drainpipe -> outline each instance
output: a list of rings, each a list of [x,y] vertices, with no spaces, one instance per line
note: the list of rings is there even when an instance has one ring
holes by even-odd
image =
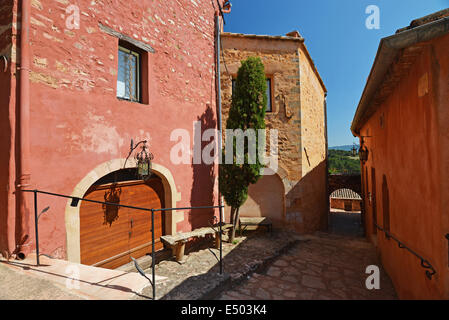
[[[22,246],[29,235],[30,207],[29,194],[20,191],[30,186],[30,171],[29,167],[30,149],[30,136],[29,132],[30,114],[30,99],[29,95],[30,89],[29,79],[30,65],[30,52],[29,43],[30,21],[30,1],[26,0],[22,0],[20,48],[20,65],[19,69],[20,81],[20,93],[19,98],[20,100],[18,120],[19,128],[18,136],[20,149],[18,155],[19,158],[17,171],[16,192],[17,199],[16,218],[16,257],[23,258],[25,254],[29,253],[30,249]]]
[[[229,13],[231,5],[229,1],[225,1],[226,9],[227,10],[223,10],[220,6],[220,1],[217,2],[219,8],[215,13],[215,37],[216,53],[215,51],[216,59],[216,84],[217,88],[216,93],[217,115],[217,124],[220,135],[218,142],[218,148],[219,156],[221,159],[222,145],[222,114],[221,91],[221,74],[220,61],[221,39],[221,30],[220,17],[221,13]],[[221,236],[221,223],[225,220],[223,207],[223,199],[219,188],[218,193],[219,199],[220,231]],[[220,274],[224,273],[223,272],[222,255],[222,242],[220,238]]]
[[[217,114],[217,120],[218,130],[220,134],[218,141],[218,145],[219,159],[222,151],[222,120],[221,99],[220,62],[220,33],[221,29],[220,24],[220,13],[216,11],[215,16],[215,29],[216,37],[215,41],[216,47],[216,82],[217,88],[216,92]],[[221,223],[224,222],[224,211],[222,206],[223,201],[219,186],[218,193],[219,202],[220,228],[220,236],[221,238]],[[222,242],[220,238],[220,274],[224,273],[223,272],[222,257]],[[218,174],[218,180],[219,178],[219,172]]]

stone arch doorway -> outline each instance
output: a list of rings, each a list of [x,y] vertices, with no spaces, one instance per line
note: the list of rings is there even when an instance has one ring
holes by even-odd
[[[248,194],[248,198],[244,204],[240,208],[240,217],[269,217],[273,222],[274,227],[281,226],[285,220],[285,189],[283,181],[278,174],[272,174],[270,175],[265,175],[260,178],[257,183],[249,186]]]
[[[71,201],[68,199],[65,212],[67,244],[67,259],[72,262],[81,263],[80,212],[81,205],[74,207],[70,206]],[[101,164],[87,174],[77,185],[71,195],[73,197],[82,198],[97,181],[113,172],[124,169],[125,158],[119,158]],[[152,163],[152,172],[159,178],[163,188],[163,201],[166,207],[176,208],[178,202],[181,198],[181,193],[177,191],[174,179],[169,169],[157,163]],[[176,234],[176,224],[184,219],[184,212],[170,211],[165,216],[163,233],[168,234]],[[125,169],[135,167],[134,161],[127,161]]]
[[[362,207],[362,200],[361,195],[354,191],[348,188],[341,188],[332,192],[329,197],[331,210],[337,210],[349,212],[357,212],[361,213]]]
[[[152,253],[152,221],[151,216],[148,212],[127,208],[82,201],[80,205],[80,247],[81,263],[98,267],[114,269],[131,261],[131,257],[137,258]],[[90,187],[83,198],[93,200],[147,208],[165,208],[164,193],[164,188],[160,177],[154,174],[146,180],[137,180],[137,169],[123,169],[111,173],[101,178]],[[158,212],[154,218],[155,244],[155,251],[159,250],[163,247],[160,237],[165,234],[164,230],[165,216]]]
[[[341,188],[333,191],[329,196],[329,214],[328,219],[329,231],[332,233],[362,237],[364,234],[364,229],[362,215],[362,209],[363,207],[361,194],[360,194],[349,188]]]

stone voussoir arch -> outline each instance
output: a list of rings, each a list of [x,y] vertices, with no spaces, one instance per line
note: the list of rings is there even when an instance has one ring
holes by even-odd
[[[80,263],[81,258],[80,253],[80,205],[72,208],[70,198],[67,202],[65,212],[66,238],[67,260],[76,263]],[[135,168],[135,164],[134,159],[128,160],[125,167],[125,158],[118,158],[102,163],[88,173],[76,186],[70,196],[80,198],[84,197],[89,188],[100,178],[112,172],[127,168]],[[164,187],[166,207],[176,208],[177,202],[181,200],[181,193],[177,191],[176,185],[172,174],[168,168],[156,163],[152,163],[152,172],[161,178]],[[170,211],[166,216],[166,234],[176,234],[176,224],[184,219],[184,213],[177,211]]]

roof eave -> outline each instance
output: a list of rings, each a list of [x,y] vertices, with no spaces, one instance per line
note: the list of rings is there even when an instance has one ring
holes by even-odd
[[[421,42],[424,42],[449,33],[449,16],[445,18],[408,30],[381,39],[374,63],[372,67],[354,117],[351,126],[351,130],[354,136],[359,136],[361,128],[367,119],[364,117],[379,86],[382,82],[387,72],[400,50]]]

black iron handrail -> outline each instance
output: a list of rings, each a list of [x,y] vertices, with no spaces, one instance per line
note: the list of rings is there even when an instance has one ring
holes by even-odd
[[[425,269],[429,269],[432,271],[426,270],[425,273],[427,277],[427,278],[431,280],[433,276],[437,273],[433,266],[430,263],[430,262],[417,253],[389,232],[382,227],[375,223],[373,224],[380,230],[384,232],[387,236],[387,238],[391,238],[397,242],[398,243],[398,247],[402,249],[405,249],[417,257],[421,262],[421,267]]]
[[[84,201],[106,205],[128,208],[142,211],[151,212],[152,225],[151,229],[152,237],[152,280],[151,282],[153,294],[153,300],[156,300],[156,291],[155,268],[155,250],[154,227],[154,213],[159,212],[164,213],[168,211],[202,209],[208,209],[223,208],[223,205],[213,206],[184,207],[178,208],[160,208],[156,209],[152,208],[145,208],[120,204],[116,203],[105,202],[61,194],[55,193],[35,189],[33,190],[19,190],[22,192],[34,193],[34,205],[35,227],[36,255],[36,263],[38,267],[40,265],[39,256],[39,246],[38,223],[39,218],[37,206],[37,197],[38,193],[65,198],[72,199],[72,206],[76,207],[80,201]],[[220,214],[219,232],[220,240],[220,257],[219,261],[220,267],[220,274],[223,274],[222,248],[221,244],[222,240],[222,215]],[[140,274],[140,271],[135,262],[136,267]]]

